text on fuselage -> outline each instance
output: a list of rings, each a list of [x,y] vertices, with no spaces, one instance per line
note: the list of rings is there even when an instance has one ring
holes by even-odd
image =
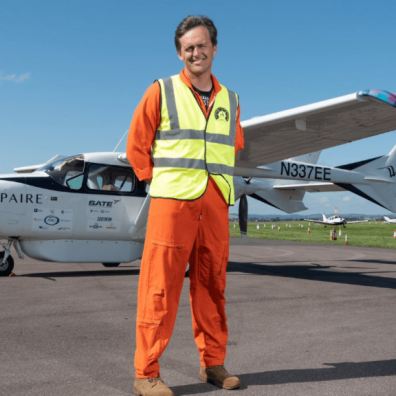
[[[42,202],[43,194],[29,194],[25,193],[17,194],[0,193],[0,203],[21,203],[30,204],[28,203],[35,204],[42,204]]]
[[[298,178],[316,180],[320,180],[331,181],[331,168],[324,167],[312,165],[303,164],[295,163],[291,162],[281,161],[281,173],[280,171],[281,176],[285,176],[294,178]]]
[[[89,206],[109,207],[112,207],[113,205],[113,201],[108,201],[94,200],[90,200],[89,202]]]

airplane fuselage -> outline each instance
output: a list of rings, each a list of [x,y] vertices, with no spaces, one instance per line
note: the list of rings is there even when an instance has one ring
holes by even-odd
[[[2,175],[0,179],[0,239],[16,240],[25,254],[38,259],[51,261],[90,262],[121,262],[130,261],[139,257],[141,253],[145,227],[134,227],[147,196],[144,184],[137,181],[129,165],[122,166],[108,158],[104,163],[90,162],[86,161],[80,173],[67,164],[63,175],[61,169],[49,169],[28,174],[18,174]],[[109,187],[103,183],[111,177],[116,184]]]

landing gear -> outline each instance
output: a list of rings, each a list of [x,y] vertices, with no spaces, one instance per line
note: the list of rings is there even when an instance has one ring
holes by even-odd
[[[103,266],[108,268],[112,268],[117,267],[121,264],[119,263],[102,263]]]
[[[11,274],[14,267],[14,261],[11,255],[10,255],[6,253],[8,252],[4,251],[0,253],[0,276],[8,276]]]
[[[23,258],[22,250],[19,244],[19,239],[11,237],[6,243],[1,242],[0,244],[4,249],[4,251],[0,252],[0,276],[8,276],[11,274],[14,267],[14,260],[11,255],[11,248],[13,245],[17,253],[19,258]]]

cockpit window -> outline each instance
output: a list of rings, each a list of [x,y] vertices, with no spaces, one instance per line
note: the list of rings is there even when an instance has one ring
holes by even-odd
[[[102,191],[109,191],[130,193],[134,191],[135,187],[135,177],[130,168],[98,164],[91,164],[88,169],[87,188],[91,190]]]
[[[76,156],[58,159],[52,162],[45,165],[42,169],[44,171],[57,183],[74,190],[78,190],[81,189],[83,181],[84,165],[85,163],[81,154]]]
[[[76,176],[68,178],[66,181],[67,186],[71,189],[76,190],[80,190],[82,186],[84,176],[85,175],[81,174],[76,175]]]

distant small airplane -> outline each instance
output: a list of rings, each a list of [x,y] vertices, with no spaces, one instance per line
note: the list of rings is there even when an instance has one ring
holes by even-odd
[[[325,214],[322,214],[323,218],[323,220],[319,220],[305,219],[303,220],[326,225],[335,226],[339,226],[341,225],[345,227],[347,223],[349,224],[354,223],[358,223],[367,222],[368,220],[347,221],[345,218],[338,216],[340,215],[335,215],[328,217],[327,218]]]
[[[386,216],[384,216],[384,219],[386,223],[396,223],[396,218],[394,219],[390,218]]]

